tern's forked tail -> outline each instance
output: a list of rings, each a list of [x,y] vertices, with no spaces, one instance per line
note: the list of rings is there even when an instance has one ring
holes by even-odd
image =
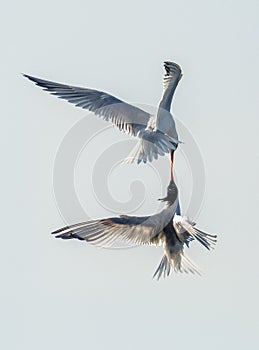
[[[201,275],[200,271],[197,267],[183,252],[184,251],[177,251],[179,252],[173,254],[169,260],[165,254],[162,258],[153,276],[153,278],[157,278],[158,281],[162,276],[165,277],[169,276],[172,270],[176,271],[174,272],[189,273]]]
[[[148,161],[150,162],[159,157],[157,156],[163,156],[176,149],[177,145],[179,141],[164,134],[158,131],[154,132],[150,132],[149,130],[146,130],[139,135],[140,139],[127,158],[126,157],[125,163],[132,163],[137,162],[138,164],[142,162],[145,163]]]

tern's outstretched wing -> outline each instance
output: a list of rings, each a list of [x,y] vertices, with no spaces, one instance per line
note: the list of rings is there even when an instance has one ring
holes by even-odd
[[[59,98],[64,99],[78,107],[88,110],[107,121],[111,122],[122,131],[129,134],[140,138],[145,146],[142,151],[145,156],[142,156],[140,161],[146,162],[147,160],[151,161],[159,155],[163,155],[170,152],[171,150],[175,150],[178,140],[163,134],[160,130],[154,129],[148,127],[151,115],[139,108],[129,104],[107,93],[101,91],[85,88],[66,85],[41,79],[24,74],[24,76],[51,94],[56,96]]]
[[[52,232],[58,238],[67,239],[71,239],[75,238],[80,240],[84,240],[95,245],[105,247],[112,247],[114,243],[123,242],[123,241],[134,245],[149,244],[157,244],[159,234],[172,218],[176,210],[177,200],[173,205],[164,209],[160,213],[150,216],[139,217],[122,215],[124,216],[89,221],[65,227]]]
[[[25,77],[29,79],[49,93],[58,97],[59,98],[64,99],[78,107],[91,111],[100,117],[115,124],[119,129],[132,135],[137,136],[138,132],[145,129],[150,118],[150,114],[113,96],[101,91],[85,88],[72,86],[58,83],[41,79],[24,74]]]
[[[176,232],[180,240],[184,243],[188,244],[188,242],[194,239],[195,239],[201,243],[206,249],[210,250],[214,248],[213,246],[216,244],[217,240],[217,235],[212,235],[205,232],[195,227],[195,223],[191,222],[187,217],[183,217],[178,215],[175,215],[173,220],[173,224]]]
[[[176,88],[182,76],[181,70],[180,66],[175,63],[171,62],[164,62],[164,67],[166,71],[163,84],[164,85],[164,89],[162,98],[160,102],[157,114],[156,123],[156,127],[161,131],[172,137],[178,141],[178,136],[174,120],[172,115],[170,111],[172,99]],[[176,142],[176,146],[180,142]]]
[[[162,99],[160,103],[159,107],[170,112],[170,109],[173,96],[176,88],[182,76],[182,72],[180,66],[174,62],[170,62],[166,61],[168,62],[164,62],[164,67],[166,71],[164,78],[163,84],[164,88]]]

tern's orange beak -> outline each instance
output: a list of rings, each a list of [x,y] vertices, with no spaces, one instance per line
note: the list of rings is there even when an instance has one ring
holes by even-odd
[[[173,172],[174,158],[174,151],[171,151],[171,180],[174,181]]]

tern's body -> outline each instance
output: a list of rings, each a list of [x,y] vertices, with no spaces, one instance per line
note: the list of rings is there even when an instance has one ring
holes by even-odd
[[[54,232],[57,238],[68,239],[74,239],[84,240],[94,245],[105,247],[111,247],[115,242],[124,241],[134,244],[146,244],[163,245],[164,251],[164,255],[154,275],[159,279],[162,275],[165,276],[170,274],[172,267],[175,271],[186,272],[199,273],[198,269],[184,253],[184,245],[188,246],[190,241],[194,239],[198,240],[202,245],[208,249],[212,248],[216,241],[216,237],[202,231],[194,227],[194,223],[187,219],[175,214],[176,209],[178,202],[178,191],[176,186],[172,180],[168,186],[167,195],[163,200],[167,203],[165,208],[157,214],[143,217],[125,216],[89,221],[65,227]]]
[[[139,142],[130,154],[129,161],[145,162],[150,161],[168,153],[174,152],[179,142],[174,120],[170,111],[172,99],[176,88],[182,76],[181,68],[176,63],[170,62],[165,62],[164,65],[166,72],[164,79],[164,86],[163,95],[159,105],[158,111],[156,116],[150,114],[141,109],[127,103],[105,92],[92,89],[77,87],[40,79],[27,75],[23,75],[48,92],[77,106],[90,111],[103,119],[111,122],[121,130],[139,138]]]

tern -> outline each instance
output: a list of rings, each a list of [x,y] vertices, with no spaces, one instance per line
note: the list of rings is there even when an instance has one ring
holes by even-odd
[[[175,214],[178,203],[178,190],[173,180],[171,180],[167,189],[167,193],[166,198],[159,199],[167,204],[159,213],[149,216],[142,216],[142,217],[122,215],[123,216],[88,221],[64,227],[53,232],[56,238],[60,238],[64,240],[76,239],[84,241],[97,246],[106,248],[111,247],[116,243],[124,241],[133,245],[162,245],[164,250],[164,255],[153,276],[159,280],[161,276],[166,277],[174,270],[177,272],[190,272],[194,274],[200,274],[199,270],[193,262],[184,253],[184,246],[189,247],[189,243],[193,240],[196,240],[209,250],[216,244],[217,236],[209,234],[195,227],[195,223],[186,217]]]
[[[182,71],[180,66],[174,62],[164,61],[165,74],[163,81],[163,94],[158,109],[157,114],[153,115],[137,107],[127,103],[105,92],[97,90],[67,85],[41,79],[25,74],[23,75],[45,90],[59,98],[64,99],[78,107],[88,110],[107,121],[111,122],[122,131],[140,139],[128,157],[128,162],[146,163],[147,162],[169,153],[171,154],[171,177],[173,177],[172,173],[174,152],[180,142],[178,136],[174,119],[170,111],[173,96],[176,88],[182,76]]]

